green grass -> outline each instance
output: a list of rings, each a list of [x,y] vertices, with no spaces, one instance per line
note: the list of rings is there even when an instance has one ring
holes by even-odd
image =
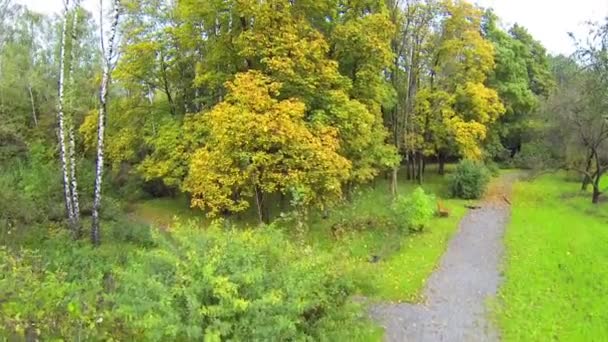
[[[162,228],[166,228],[170,227],[175,219],[184,221],[191,220],[200,220],[204,225],[210,222],[200,210],[190,208],[188,200],[185,196],[178,196],[173,198],[168,197],[164,198],[157,198],[139,202],[128,205],[131,212],[131,216],[141,222]]]
[[[516,184],[514,192],[512,221],[509,226],[505,239],[506,246],[505,281],[499,292],[497,307],[497,318],[505,341],[545,341],[550,340],[573,341],[608,341],[608,311],[605,306],[608,301],[608,205],[605,199],[600,205],[592,206],[590,192],[580,192],[580,184],[566,180],[563,174],[543,176],[532,182],[523,182]]]
[[[312,220],[307,238],[313,246],[330,250],[342,264],[351,271],[352,277],[360,289],[360,294],[375,300],[403,302],[416,302],[422,299],[421,292],[429,275],[433,272],[446,248],[447,243],[457,228],[460,220],[466,212],[464,205],[466,201],[450,199],[445,199],[446,178],[436,175],[431,168],[422,187],[428,192],[434,193],[451,212],[448,218],[434,218],[428,229],[421,233],[409,234],[387,224],[382,218],[390,216],[391,199],[387,180],[378,180],[375,185],[362,189],[351,203],[346,204],[335,211],[327,221],[315,216]],[[419,185],[401,178],[398,189],[400,195],[407,195]],[[337,238],[331,233],[331,227],[341,220],[347,223],[345,233]],[[380,260],[376,263],[369,262],[372,256],[379,256]],[[349,222],[355,227],[349,228]]]

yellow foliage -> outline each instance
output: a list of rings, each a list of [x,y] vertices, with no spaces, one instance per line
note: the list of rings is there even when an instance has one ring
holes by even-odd
[[[468,2],[445,0],[442,5],[446,16],[442,23],[442,30],[438,33],[436,51],[432,68],[433,78],[431,85],[421,89],[416,97],[415,116],[412,120],[412,135],[406,143],[409,148],[420,151],[427,155],[433,154],[440,150],[453,150],[465,158],[476,160],[482,158],[482,148],[490,127],[505,111],[497,92],[484,84],[488,75],[495,67],[493,45],[482,36],[481,27],[482,11]]]
[[[304,120],[306,109],[304,103],[296,99],[277,100],[282,85],[274,82],[258,71],[237,74],[235,81],[227,83],[228,94],[225,100],[204,116],[204,124],[208,132],[206,145],[195,152],[183,188],[192,194],[192,206],[209,209],[211,216],[226,210],[236,212],[244,210],[250,205],[249,201],[257,192],[270,193],[277,192],[288,193],[296,191],[302,197],[302,204],[306,205],[331,202],[341,197],[341,183],[347,178],[351,163],[337,153],[339,147],[336,130],[325,126],[307,124]]]

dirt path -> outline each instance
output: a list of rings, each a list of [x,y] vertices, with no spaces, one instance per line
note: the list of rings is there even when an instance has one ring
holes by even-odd
[[[472,210],[461,221],[459,230],[450,242],[438,268],[429,278],[424,290],[425,302],[420,304],[383,304],[372,307],[371,315],[385,327],[385,337],[387,341],[498,341],[498,334],[487,318],[486,300],[495,296],[501,280],[500,265],[503,252],[503,234],[510,215],[509,200],[511,185],[516,178],[515,174],[504,176],[493,184],[480,209]]]

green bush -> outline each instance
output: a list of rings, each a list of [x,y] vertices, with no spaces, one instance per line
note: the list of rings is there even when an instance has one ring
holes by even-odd
[[[490,179],[489,172],[483,164],[468,160],[462,160],[457,166],[453,174],[450,175],[448,180],[449,184],[449,190],[452,197],[456,197],[464,199],[476,199],[481,197],[485,191]]]
[[[541,170],[550,168],[556,165],[558,158],[555,157],[549,146],[548,146],[543,142],[531,142],[523,145],[521,151],[514,156],[513,161],[514,166],[518,168],[532,170]]]
[[[107,234],[112,242],[119,242],[132,244],[141,247],[152,247],[156,245],[152,232],[151,227],[145,224],[133,222],[128,222],[124,219],[119,221],[108,221],[104,222],[104,230],[108,232]]]
[[[409,196],[399,196],[393,204],[393,210],[398,221],[412,231],[419,232],[423,230],[427,226],[434,215],[436,210],[436,198],[432,195],[426,194],[422,188],[418,187]]]
[[[294,245],[279,232],[271,227],[248,231],[222,231],[217,227],[201,233],[200,228],[181,226],[174,229],[170,237],[155,236],[156,248],[136,249],[120,243],[107,244],[96,248],[70,241],[67,232],[60,232],[37,251],[0,249],[0,335],[23,339],[28,332],[41,340],[67,339],[100,340],[207,340],[211,341],[228,340],[240,341],[257,340],[322,340],[332,336],[340,326],[347,330],[355,318],[354,312],[346,309],[352,286],[333,264],[328,256],[317,254],[310,249]]]
[[[485,164],[488,171],[492,177],[498,177],[500,174],[500,168],[498,164],[496,162],[492,161],[489,161]]]

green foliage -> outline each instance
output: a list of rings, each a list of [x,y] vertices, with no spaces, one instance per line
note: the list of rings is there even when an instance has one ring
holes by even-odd
[[[31,230],[35,225],[52,220],[62,221],[63,215],[62,189],[57,168],[48,159],[49,149],[45,148],[40,144],[34,144],[31,148],[29,156],[26,160],[12,159],[8,161],[8,167],[0,172],[0,235],[4,241],[18,240],[19,236]]]
[[[22,230],[38,221],[42,215],[41,211],[18,189],[13,185],[18,181],[18,177],[15,173],[3,172],[0,176],[0,241],[7,242],[11,240],[16,240],[21,230]]]
[[[1,298],[0,333],[4,336],[21,336],[31,328],[42,339],[59,338],[161,340],[205,339],[210,340],[284,340],[321,339],[338,329],[337,319],[344,323],[353,319],[345,308],[352,287],[329,262],[327,256],[309,248],[300,248],[287,241],[283,235],[271,227],[253,231],[222,231],[213,227],[203,234],[197,228],[185,225],[175,229],[169,241],[157,235],[153,240],[159,247],[147,249],[133,249],[116,241],[98,249],[72,244],[63,233],[47,242],[40,251],[23,249],[19,251],[0,249],[0,294]]]
[[[436,201],[435,196],[426,193],[422,188],[418,187],[412,193],[407,196],[399,196],[393,205],[393,209],[396,217],[394,218],[399,222],[403,222],[404,226],[415,232],[420,232],[427,228],[436,211]]]
[[[106,221],[104,228],[108,236],[110,241],[121,243],[130,244],[142,247],[150,247],[158,245],[153,236],[151,226],[141,223],[137,223],[122,219],[118,221]]]
[[[537,178],[532,182],[521,182],[516,184],[512,198],[513,206],[511,220],[506,233],[505,242],[506,246],[505,281],[501,287],[495,306],[498,321],[504,341],[546,341],[548,336],[565,341],[602,341],[608,339],[608,327],[602,323],[608,320],[604,300],[608,283],[608,255],[605,248],[608,242],[607,215],[608,206],[604,202],[594,207],[588,200],[589,192],[580,192],[580,184],[564,181],[564,174],[560,173]]]
[[[513,150],[519,149],[533,133],[534,121],[533,115],[540,105],[543,98],[547,97],[554,86],[554,79],[550,72],[547,51],[523,27],[515,25],[507,33],[498,27],[498,19],[493,12],[487,12],[484,28],[485,36],[494,45],[496,65],[488,80],[489,84],[497,91],[505,107],[506,111],[494,128],[495,133],[499,135],[503,145]]]
[[[303,235],[304,239],[317,249],[329,252],[338,267],[347,271],[347,277],[353,281],[361,295],[377,300],[384,300],[400,302],[415,302],[420,301],[426,279],[435,269],[452,235],[458,227],[458,223],[466,211],[463,200],[445,198],[446,178],[436,174],[435,165],[429,165],[429,174],[422,186],[426,194],[433,193],[443,197],[442,202],[450,212],[449,218],[432,217],[427,229],[422,232],[414,234],[400,226],[404,218],[395,216],[392,205],[394,199],[387,190],[389,183],[386,179],[378,179],[374,186],[366,185],[355,190],[352,201],[340,205],[329,212],[329,217],[323,218],[322,213],[313,212],[308,222],[308,228]],[[411,182],[406,181],[404,172],[400,172],[398,195],[403,198],[410,196],[418,186]],[[433,210],[437,206],[433,202]]]
[[[488,171],[492,177],[498,177],[500,174],[500,168],[497,162],[489,161],[485,163],[485,165]]]
[[[535,142],[531,142],[523,145],[520,152],[514,156],[513,161],[514,165],[519,168],[538,171],[546,169],[556,165],[557,159],[553,154],[550,148],[542,141],[537,141]]]
[[[478,199],[483,195],[490,180],[490,176],[486,167],[482,164],[478,162],[467,160],[463,160],[457,166],[453,174],[449,175],[449,188],[451,196],[466,199]]]

